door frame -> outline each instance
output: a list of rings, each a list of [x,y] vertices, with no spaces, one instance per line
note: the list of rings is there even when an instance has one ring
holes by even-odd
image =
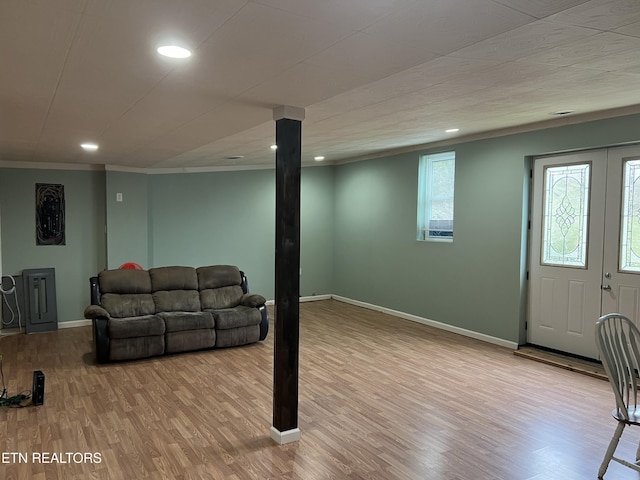
[[[593,231],[604,228],[604,217],[605,183],[593,183],[598,178],[606,178],[607,148],[595,148],[577,151],[531,157],[529,191],[527,265],[526,343],[558,351],[568,351],[577,356],[596,357],[595,340],[590,341],[594,334],[589,328],[589,319],[595,315],[594,325],[601,311],[600,298],[589,294],[596,287],[600,293],[600,274],[602,267],[600,259],[603,249],[603,232]],[[542,263],[543,243],[543,226],[547,167],[573,165],[589,164],[589,196],[588,201],[589,215],[586,219],[586,256],[584,266],[559,265]],[[538,212],[534,219],[534,211]]]
[[[529,330],[531,323],[531,299],[530,295],[531,287],[531,278],[533,231],[532,227],[534,188],[533,182],[534,164],[536,160],[551,157],[565,156],[602,150],[607,151],[607,164],[608,164],[611,151],[617,149],[640,149],[640,142],[636,141],[627,143],[607,145],[578,149],[539,154],[533,154],[525,156],[525,171],[528,176],[525,188],[529,190],[522,196],[526,198],[527,204],[523,211],[526,212],[525,227],[526,248],[522,256],[524,264],[524,273],[523,277],[525,280],[522,310],[524,321],[520,329],[520,345],[524,345],[529,344]],[[609,224],[605,217],[605,229]],[[609,179],[607,179],[607,190],[609,190]],[[606,199],[609,200],[609,192],[607,192]]]

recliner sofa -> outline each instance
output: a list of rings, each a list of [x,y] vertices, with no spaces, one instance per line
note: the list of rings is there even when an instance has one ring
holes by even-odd
[[[147,270],[123,269],[101,271],[97,277],[90,278],[91,304],[85,309],[84,317],[92,320],[95,352],[97,363],[144,358],[171,353],[250,344],[266,339],[268,331],[268,313],[265,305],[266,299],[261,295],[249,293],[247,278],[236,266],[218,265],[195,268],[183,266],[158,267]]]

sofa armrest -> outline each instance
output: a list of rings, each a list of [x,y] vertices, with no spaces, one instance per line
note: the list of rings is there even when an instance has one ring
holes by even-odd
[[[268,333],[269,328],[268,311],[266,305],[262,304],[259,308],[261,315],[260,332],[259,341],[263,341],[266,337]]]
[[[266,303],[266,298],[258,294],[244,293],[240,300],[240,305],[256,308]]]
[[[109,313],[102,307],[98,305],[90,305],[84,309],[84,318],[89,319],[105,318],[106,319],[110,318]]]
[[[94,276],[89,278],[90,284],[90,299],[92,305],[100,305],[101,295],[99,284],[98,276]]]
[[[99,305],[90,305],[85,308],[84,315],[85,318],[93,320],[93,335],[96,359],[97,363],[107,363],[109,360],[109,351],[110,341],[108,331],[108,322],[110,317],[107,311]]]
[[[105,317],[93,318],[93,333],[96,359],[97,363],[105,363],[109,362],[110,339],[108,332],[108,318]]]
[[[244,272],[245,271],[240,270],[241,282],[241,287],[244,294],[249,293],[249,287],[247,278]]]

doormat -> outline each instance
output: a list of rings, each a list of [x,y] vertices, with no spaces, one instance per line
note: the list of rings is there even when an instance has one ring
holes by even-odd
[[[546,351],[532,346],[524,346],[513,352],[515,355],[562,368],[605,380],[609,381],[602,365],[598,362],[577,358],[559,353]]]

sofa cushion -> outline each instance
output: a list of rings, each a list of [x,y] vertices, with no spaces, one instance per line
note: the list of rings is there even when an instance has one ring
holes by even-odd
[[[259,341],[260,329],[259,325],[250,326],[230,329],[222,330],[218,330],[216,333],[216,347],[228,347],[248,344],[257,342]]]
[[[218,330],[222,330],[247,326],[258,325],[261,321],[261,314],[258,309],[242,306],[238,306],[234,308],[212,310],[211,312],[214,318],[217,331]]]
[[[214,329],[214,320],[212,314],[209,312],[162,312],[157,315],[164,320],[166,333],[188,330],[209,329]]]
[[[128,294],[145,293],[151,293],[151,279],[148,271],[131,269],[119,269],[115,270],[103,270],[98,275],[99,286],[101,294],[110,293]]]
[[[149,273],[152,291],[179,290],[198,290],[198,279],[196,271],[193,267],[175,266],[170,266],[166,267],[150,268]]]
[[[101,300],[101,306],[108,312],[111,317],[116,318],[133,317],[138,316],[151,315],[155,313],[155,305],[151,293],[141,294],[129,294],[107,293],[102,295]]]
[[[123,318],[113,318],[109,319],[108,324],[109,335],[111,339],[116,339],[140,337],[164,335],[165,331],[165,323],[162,318],[156,315],[148,315],[144,316]]]
[[[156,312],[177,312],[181,311],[188,312],[195,312],[200,311],[200,298],[198,290],[173,290],[171,291],[155,291],[152,295],[155,306]]]
[[[123,360],[127,360],[150,357],[165,354],[165,338],[163,334],[158,336],[149,336],[118,339],[111,339],[109,346],[109,359],[113,361]]]
[[[243,296],[243,292],[241,286],[237,285],[235,286],[231,286],[202,290],[200,293],[201,309],[214,309],[231,308],[237,306]]]
[[[228,286],[241,285],[242,279],[239,268],[238,267],[229,265],[218,265],[212,266],[200,267],[196,269],[199,288],[201,290],[216,288]]]
[[[199,330],[189,330],[167,333],[165,339],[166,353],[171,353],[195,350],[214,347],[216,342],[216,332],[212,329],[201,329]]]

